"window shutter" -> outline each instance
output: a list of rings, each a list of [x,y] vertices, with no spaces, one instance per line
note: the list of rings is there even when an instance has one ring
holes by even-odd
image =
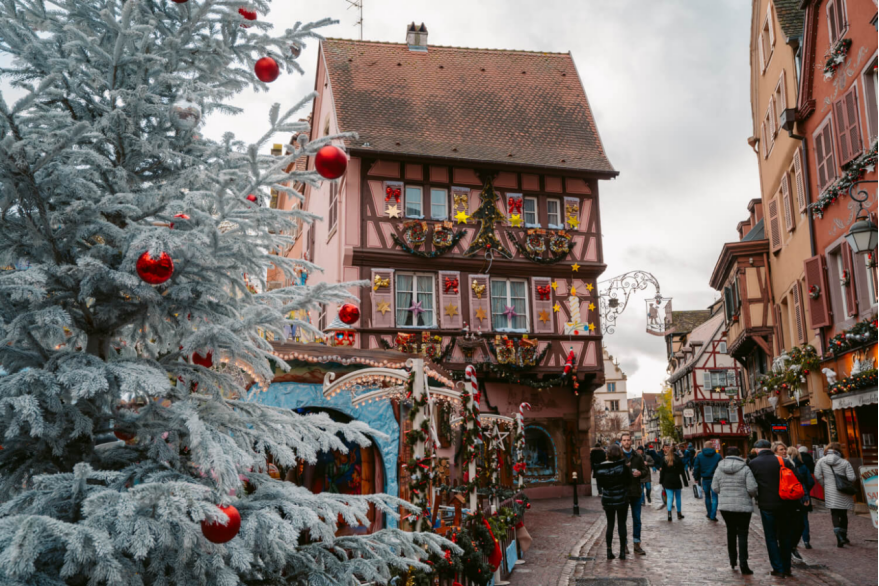
[[[849,160],[851,153],[850,137],[848,131],[849,123],[845,106],[845,96],[833,104],[834,122],[837,133],[837,137],[840,153],[840,163],[843,164]]]
[[[738,407],[736,406],[732,406],[729,411],[729,423],[738,423]]]
[[[766,60],[764,52],[764,39],[762,31],[758,39],[758,51],[761,71],[765,69],[766,64]]]
[[[826,8],[827,13],[829,34],[831,45],[838,39],[839,31],[837,24],[836,2],[829,1]]]
[[[777,107],[778,107],[778,115],[780,116],[781,111],[787,108],[786,89],[786,73],[783,69],[779,81],[779,86],[780,102]]]
[[[385,201],[381,216],[387,216],[387,209],[391,206],[395,204],[400,211],[400,216],[404,215],[403,211],[405,207],[405,194],[404,183],[399,181],[385,181],[383,184],[383,192],[385,195]]]
[[[794,168],[795,184],[797,192],[798,209],[800,213],[805,213],[807,204],[805,193],[803,166],[802,156],[803,152],[802,145],[796,151],[794,155]]]
[[[843,269],[848,272],[849,280],[849,285],[846,287],[842,287],[843,293],[846,297],[847,312],[849,317],[858,315],[858,300],[855,274],[852,256],[852,250],[848,243],[844,241],[840,249],[840,255],[842,259]]]
[[[811,319],[811,327],[815,329],[832,325],[824,257],[819,254],[804,261],[805,282]],[[812,294],[814,290],[816,294],[814,299]]]
[[[371,271],[372,276],[371,281],[371,299],[372,321],[371,327],[378,328],[393,328],[395,321],[394,271],[393,269],[375,269]],[[381,307],[382,311],[378,311]]]
[[[538,334],[545,333],[553,333],[554,329],[553,323],[555,318],[552,308],[553,302],[553,292],[551,288],[551,279],[543,277],[536,277],[531,279],[532,289],[532,301],[533,299],[532,314],[534,327],[533,331]],[[541,320],[541,315],[546,318],[546,322]]]
[[[775,94],[770,97],[768,108],[768,115],[770,122],[770,130],[771,134],[770,139],[773,144],[778,131],[778,124],[779,122]]]
[[[845,133],[848,137],[848,142],[850,149],[849,158],[853,159],[862,152],[863,148],[861,137],[858,103],[858,88],[857,84],[853,84],[850,90],[844,97],[846,116],[848,124]],[[845,160],[840,163],[845,164],[849,160]]]
[[[801,283],[797,281],[792,290],[794,304],[795,322],[797,338],[798,343],[801,344],[806,343],[805,318],[803,311],[803,305]]]
[[[823,130],[815,136],[815,147],[816,169],[816,173],[818,181],[818,186],[819,190],[823,189],[827,183],[827,174],[825,152],[825,147],[823,137]]]
[[[780,305],[773,305],[774,319],[774,332],[776,352],[779,355],[783,353],[785,349],[782,314]]]
[[[836,162],[834,158],[833,143],[832,137],[833,131],[832,124],[827,124],[823,130],[825,153],[825,168],[827,181],[828,183],[836,178],[837,174],[836,167]]]
[[[835,16],[836,26],[836,39],[842,38],[842,37],[847,27],[847,21],[845,11],[845,0],[836,0],[834,4],[836,12]]]
[[[873,77],[877,74],[873,72],[872,77],[869,73],[862,78],[865,94],[865,110],[867,114],[869,136],[868,145],[879,135],[879,111],[877,111],[877,99],[876,88]],[[877,63],[874,61],[874,68]]]
[[[468,293],[470,301],[470,330],[484,332],[491,331],[490,290],[489,289],[488,277],[484,275],[469,275],[468,279]],[[483,319],[477,318],[477,311],[482,310]],[[476,290],[478,288],[479,294],[478,296]]]
[[[788,173],[786,171],[783,175],[781,184],[782,188],[783,202],[786,226],[788,232],[794,231],[796,225],[792,209],[792,204],[790,194],[790,185]]]
[[[440,327],[443,329],[461,329],[463,326],[463,318],[461,314],[463,310],[461,302],[461,290],[463,287],[460,277],[460,273],[451,271],[439,271],[439,298],[440,302],[437,309],[440,314]],[[455,315],[448,315],[451,313]]]
[[[731,319],[734,312],[733,302],[732,297],[732,291],[729,287],[725,287],[723,292],[724,294],[724,300],[726,321],[729,322]]]
[[[711,389],[711,375],[710,371],[703,371],[703,391],[707,391]]]
[[[768,209],[771,251],[774,252],[778,251],[782,246],[782,240],[780,228],[780,222],[778,202],[777,198],[773,198],[769,203]]]
[[[766,22],[769,33],[770,53],[775,42],[773,21],[772,14],[772,8],[770,4],[767,10]]]
[[[761,125],[761,146],[762,154],[764,159],[768,158],[769,145],[767,135],[767,131],[766,124],[765,120]]]
[[[704,415],[704,419],[705,423],[714,423],[713,407],[710,405],[706,405],[703,407]]]
[[[566,229],[573,230],[586,231],[588,227],[579,225],[580,213],[580,200],[575,197],[564,197],[564,222]],[[571,217],[575,218],[578,222],[577,226],[572,225],[569,220]],[[575,215],[568,212],[573,210],[576,209]]]

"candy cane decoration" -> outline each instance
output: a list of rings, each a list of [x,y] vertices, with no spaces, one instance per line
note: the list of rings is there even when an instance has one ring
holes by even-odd
[[[466,475],[464,479],[464,483],[472,483],[472,487],[469,492],[469,507],[471,511],[476,511],[477,507],[476,478],[476,441],[481,435],[481,427],[479,423],[479,394],[475,368],[469,364],[465,369],[465,385],[462,393],[463,417],[465,424],[463,439],[464,449],[463,460],[467,467]]]
[[[524,402],[519,405],[519,413],[515,416],[516,422],[515,447],[517,463],[513,467],[514,472],[518,474],[518,487],[521,491],[524,487],[524,482],[526,465],[525,460],[525,435],[524,410],[531,410],[531,404]]]

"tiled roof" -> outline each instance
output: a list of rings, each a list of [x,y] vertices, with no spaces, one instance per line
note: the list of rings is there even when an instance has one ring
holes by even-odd
[[[678,334],[682,334],[690,332],[697,327],[706,321],[711,317],[711,310],[691,310],[687,311],[672,311],[672,322],[674,329],[674,333]]]
[[[607,158],[590,107],[571,55],[567,54],[430,46],[427,52],[410,51],[406,44],[329,39],[320,44],[328,69],[340,130],[357,132],[360,138],[349,143],[350,148],[405,155],[440,157],[488,163],[502,163],[617,174]]]
[[[780,27],[787,38],[803,37],[805,11],[800,8],[801,0],[774,0],[776,14]]]

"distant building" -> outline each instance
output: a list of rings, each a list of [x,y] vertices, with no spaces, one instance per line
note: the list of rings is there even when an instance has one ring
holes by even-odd
[[[593,427],[596,441],[609,439],[630,428],[629,411],[629,400],[627,396],[627,376],[621,369],[618,362],[609,353],[606,347],[602,348],[605,382],[594,394],[593,408],[594,423]]]
[[[643,393],[641,400],[641,417],[642,441],[644,444],[657,443],[661,441],[661,429],[658,410],[660,395],[659,393]]]

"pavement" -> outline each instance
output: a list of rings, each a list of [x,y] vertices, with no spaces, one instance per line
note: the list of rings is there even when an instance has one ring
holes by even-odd
[[[708,584],[756,586],[869,586],[878,584],[877,533],[868,517],[849,515],[849,535],[852,545],[837,549],[829,512],[818,507],[810,516],[812,550],[799,549],[805,562],[793,561],[793,578],[772,578],[758,511],[752,516],[749,546],[750,565],[755,575],[744,576],[729,567],[726,543],[726,529],[721,517],[717,523],[707,520],[704,501],[694,498],[691,489],[685,488],[682,506],[685,519],[668,523],[664,507],[655,498],[653,505],[642,508],[642,545],[647,552],[646,556],[630,556],[625,560],[607,560],[604,533],[606,523],[599,497],[580,497],[580,517],[573,516],[571,499],[535,500],[526,516],[526,525],[534,540],[531,548],[524,556],[525,564],[517,566],[510,579],[511,586],[699,586]],[[614,553],[619,554],[619,543],[615,534]],[[631,516],[628,525],[631,551]]]

